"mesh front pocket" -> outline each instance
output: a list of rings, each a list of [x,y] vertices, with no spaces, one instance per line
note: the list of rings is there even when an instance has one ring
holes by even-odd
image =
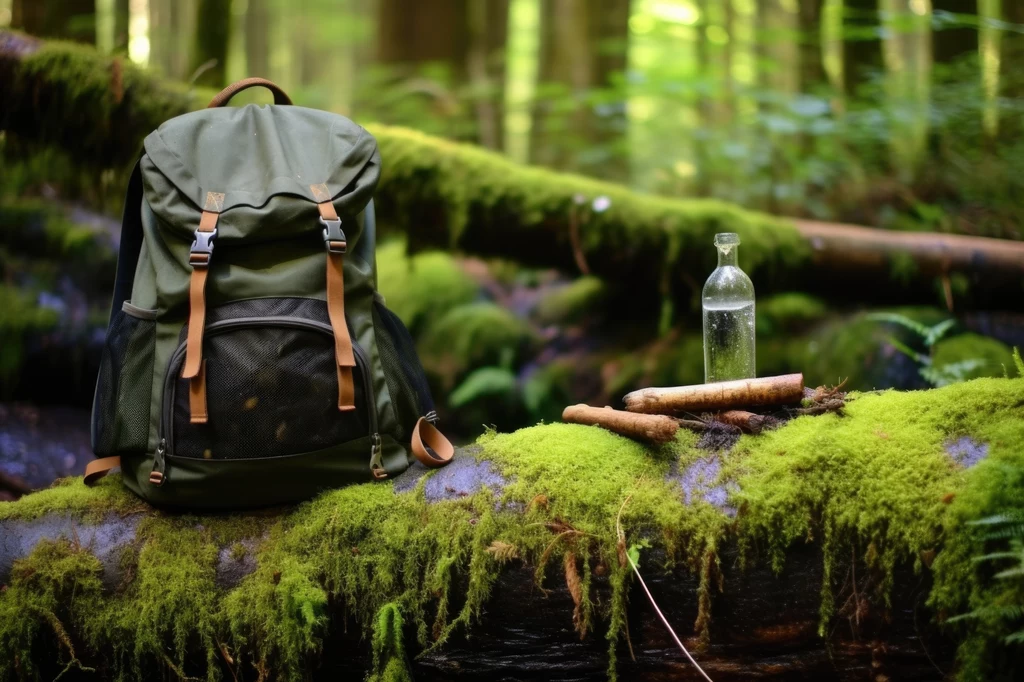
[[[123,310],[117,310],[111,319],[102,356],[93,413],[93,448],[96,456],[106,456],[145,452],[148,444],[155,337],[155,321],[130,315]]]
[[[373,313],[377,344],[390,395],[398,416],[399,432],[396,436],[401,441],[409,440],[413,426],[420,416],[424,416],[435,409],[431,393],[411,336],[399,318],[378,301],[374,301]]]
[[[340,412],[337,407],[338,390],[333,337],[313,329],[255,326],[218,333],[209,326],[203,346],[206,375],[208,423],[190,424],[189,381],[180,378],[181,362],[176,363],[173,399],[173,432],[171,451],[178,457],[217,459],[250,459],[308,453],[366,436],[370,432],[363,376],[355,369],[356,411]]]

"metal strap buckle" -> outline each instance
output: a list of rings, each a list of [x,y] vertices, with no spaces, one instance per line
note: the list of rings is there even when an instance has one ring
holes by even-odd
[[[322,215],[319,219],[320,223],[324,225],[323,234],[323,238],[328,251],[332,253],[346,253],[347,249],[347,244],[346,237],[341,227],[342,222],[340,218],[336,219],[325,219]]]
[[[215,228],[209,232],[197,230],[194,232],[195,238],[190,249],[189,263],[195,267],[197,266],[202,267],[209,264],[214,246],[213,241],[219,231]]]

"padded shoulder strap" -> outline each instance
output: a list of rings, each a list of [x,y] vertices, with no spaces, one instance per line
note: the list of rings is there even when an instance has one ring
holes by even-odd
[[[375,212],[373,200],[371,199],[363,210],[363,227],[362,234],[358,243],[354,250],[353,255],[371,266],[373,274],[374,286],[377,286],[376,276],[377,272],[375,257],[376,237]]]
[[[118,257],[110,317],[121,308],[124,302],[130,299],[136,270],[143,240],[143,233],[141,215],[141,205],[143,192],[140,163],[137,162],[130,176],[124,205]]]

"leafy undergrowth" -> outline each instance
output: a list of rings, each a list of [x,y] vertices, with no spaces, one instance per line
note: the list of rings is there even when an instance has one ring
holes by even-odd
[[[232,670],[298,680],[310,669],[339,611],[356,619],[373,652],[371,680],[407,680],[406,649],[440,648],[455,631],[472,631],[503,564],[519,560],[535,568],[542,587],[567,586],[577,606],[563,617],[583,634],[608,638],[610,677],[614,678],[629,581],[615,529],[619,514],[629,543],[663,549],[668,563],[700,574],[698,632],[707,635],[713,590],[730,588],[717,556],[724,543],[737,541],[748,564],[767,562],[782,570],[788,549],[812,539],[823,548],[822,624],[835,617],[833,570],[853,553],[879,576],[872,599],[884,605],[897,565],[934,573],[933,606],[942,617],[966,612],[991,588],[973,558],[979,542],[963,529],[968,521],[991,513],[1020,491],[1021,480],[1006,472],[1024,470],[1024,380],[984,379],[926,392],[862,394],[850,402],[844,416],[801,417],[766,435],[742,438],[730,453],[698,450],[695,436],[683,432],[674,444],[653,450],[593,427],[555,424],[481,437],[475,457],[488,461],[509,483],[498,493],[485,488],[469,496],[432,503],[426,500],[423,481],[411,492],[396,494],[391,484],[366,484],[330,492],[280,514],[196,516],[143,511],[132,547],[122,558],[123,585],[104,592],[98,559],[71,541],[43,541],[17,567],[0,598],[0,680],[31,673],[31,662],[59,658],[65,666],[92,666],[114,679],[139,679],[156,670],[216,680]],[[55,511],[85,518],[144,510],[113,478],[91,490],[74,480],[0,507],[0,520],[32,519]],[[967,622],[955,624],[963,642],[963,680],[981,677],[998,633]],[[223,547],[235,554],[240,542],[251,545],[257,568],[232,589],[217,587],[216,566]],[[688,494],[685,471],[711,472],[707,485],[726,494]],[[610,601],[591,597],[599,575],[613,589]]]

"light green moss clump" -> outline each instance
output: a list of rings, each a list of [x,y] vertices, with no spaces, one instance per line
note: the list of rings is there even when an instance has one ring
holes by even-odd
[[[1009,346],[995,339],[972,333],[965,333],[938,342],[933,349],[932,362],[933,366],[939,368],[953,366],[961,366],[967,369],[957,374],[964,380],[985,377],[1000,377],[1013,372],[1013,354]]]
[[[536,319],[542,324],[576,324],[599,311],[602,305],[606,302],[608,294],[606,286],[602,280],[593,276],[583,276],[566,285],[553,290],[544,296],[538,303],[534,312]]]
[[[426,372],[439,379],[445,390],[451,390],[461,378],[474,369],[492,365],[508,369],[517,366],[518,361],[538,339],[527,322],[517,317],[510,310],[489,302],[479,302],[458,306],[431,323],[419,340],[417,347]]]
[[[570,564],[580,585],[579,604],[561,617],[582,632],[608,639],[610,677],[614,677],[630,577],[620,560],[616,521],[620,518],[626,546],[661,548],[667,567],[682,566],[700,575],[696,631],[707,636],[714,589],[729,590],[736,567],[719,564],[718,554],[725,543],[738,543],[746,565],[767,563],[782,570],[789,548],[813,541],[823,548],[822,624],[834,616],[842,578],[834,570],[854,556],[878,579],[868,596],[875,608],[884,608],[896,567],[908,565],[935,578],[932,604],[950,614],[966,611],[987,583],[971,557],[979,547],[963,530],[965,521],[1007,502],[1020,487],[1006,471],[1024,471],[1023,380],[984,379],[927,392],[864,394],[851,400],[845,416],[802,417],[762,437],[745,436],[730,453],[713,455],[695,448],[696,435],[684,431],[672,445],[652,449],[594,427],[554,424],[481,437],[475,457],[488,461],[510,482],[499,494],[486,489],[465,497],[428,504],[422,488],[396,495],[390,483],[360,485],[331,491],[279,515],[172,515],[145,510],[120,488],[116,476],[93,489],[73,481],[0,507],[3,519],[33,518],[52,511],[84,518],[106,511],[142,513],[136,540],[122,559],[125,581],[112,593],[102,591],[99,564],[88,552],[67,542],[43,543],[16,566],[9,586],[0,596],[0,680],[16,679],[12,662],[61,660],[61,666],[92,666],[117,679],[142,679],[158,671],[216,680],[229,665],[251,677],[267,670],[284,679],[302,678],[320,652],[332,617],[347,613],[370,641],[373,680],[408,680],[407,650],[440,648],[455,631],[473,630],[504,563],[521,561],[534,568],[542,586],[560,587]],[[718,458],[722,473],[709,484],[725,486],[735,517],[696,494],[688,506],[673,471]],[[215,584],[218,555],[243,540],[251,547],[257,570],[226,591]],[[948,443],[967,437],[987,448],[987,458],[967,469],[945,453]],[[608,575],[612,597],[598,601],[591,592],[594,574]],[[986,652],[986,633],[965,632],[965,642]],[[664,567],[645,562],[645,572]]]
[[[772,336],[803,329],[827,316],[829,311],[825,302],[815,296],[798,292],[790,292],[770,296],[756,303],[756,327],[758,336]]]
[[[407,254],[405,239],[395,239],[381,245],[377,252],[378,274],[378,287],[388,306],[414,333],[418,333],[456,306],[471,302],[479,295],[480,287],[460,266],[450,254],[438,251],[419,253],[411,256]]]

